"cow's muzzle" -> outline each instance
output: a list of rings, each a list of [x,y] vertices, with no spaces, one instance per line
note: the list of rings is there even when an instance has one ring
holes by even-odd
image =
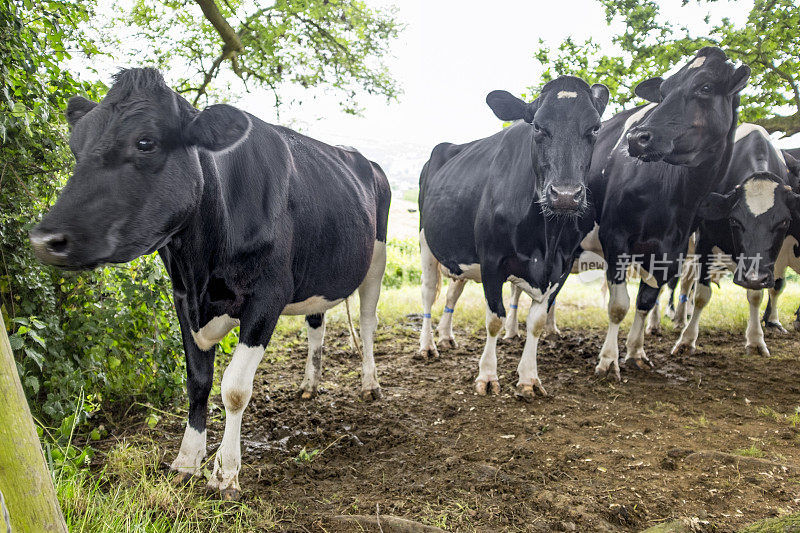
[[[568,213],[572,213],[580,211],[584,206],[586,198],[586,189],[583,185],[573,186],[559,186],[551,185],[547,187],[546,199],[549,209],[555,212]]]
[[[635,157],[645,162],[658,161],[664,158],[664,151],[657,148],[653,133],[650,129],[644,128],[635,128],[630,131],[626,135],[628,142],[628,149],[630,156]]]
[[[47,232],[35,228],[29,232],[29,238],[36,257],[42,262],[46,264],[60,266],[66,265],[71,246],[71,240],[66,233],[60,232]]]

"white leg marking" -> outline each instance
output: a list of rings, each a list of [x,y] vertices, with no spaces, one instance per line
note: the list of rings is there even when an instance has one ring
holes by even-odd
[[[423,229],[419,238],[420,242],[421,262],[421,288],[423,304],[423,319],[421,331],[419,354],[424,358],[438,356],[438,352],[433,339],[433,335],[431,317],[431,310],[437,295],[441,279],[441,275],[438,268],[438,263],[427,244]]]
[[[321,380],[323,346],[325,331],[325,315],[323,315],[322,322],[318,328],[312,328],[307,322],[308,352],[304,378],[300,386],[301,396],[304,399],[311,399],[316,393]]]
[[[239,319],[232,319],[229,315],[225,314],[213,318],[197,332],[191,331],[192,335],[197,346],[204,351],[208,350],[224,338],[230,330],[239,325]]]
[[[647,319],[647,312],[642,310],[636,309],[632,325],[627,338],[626,347],[627,350],[624,362],[626,363],[632,359],[641,369],[649,361],[645,354],[643,347],[645,330],[645,323]]]
[[[682,331],[678,340],[672,350],[672,355],[684,352],[693,353],[696,351],[696,343],[699,333],[699,322],[703,310],[710,300],[712,295],[711,287],[698,282],[695,286],[695,293],[693,310],[691,318]]]
[[[226,410],[225,427],[223,438],[215,457],[213,474],[208,483],[209,487],[223,491],[229,490],[238,492],[240,488],[238,480],[238,475],[241,465],[241,425],[243,413],[251,397],[254,377],[265,350],[265,346],[256,346],[252,347],[239,343],[234,352],[230,363],[224,373],[221,385],[222,400]]]
[[[749,305],[749,312],[748,323],[746,331],[746,350],[749,354],[758,355],[769,356],[769,351],[764,340],[764,335],[759,316],[759,310],[763,296],[763,290],[751,290],[747,289],[747,297]]]
[[[445,348],[455,347],[455,344],[452,327],[453,316],[456,304],[462,293],[467,281],[465,278],[458,280],[451,280],[446,295],[446,306],[438,325],[437,330],[440,347]]]
[[[503,323],[501,318],[490,310],[488,304],[486,306],[486,328],[487,338],[484,350],[479,363],[479,374],[476,380],[476,390],[479,395],[485,395],[488,387],[490,392],[499,393],[499,382],[497,374],[497,368],[496,347],[498,335]]]
[[[543,298],[540,302],[533,301],[527,318],[526,327],[527,337],[517,369],[519,377],[517,385],[516,396],[521,399],[529,400],[534,397],[534,386],[538,389],[541,394],[546,395],[546,392],[542,385],[538,375],[537,359],[538,341],[543,332],[547,316],[547,306],[548,298]]]
[[[546,336],[551,335],[560,336],[561,333],[557,326],[555,317],[556,305],[557,302],[554,301],[548,312],[543,335]]]
[[[512,291],[511,302],[508,308],[508,314],[505,323],[505,333],[504,338],[509,339],[514,338],[519,336],[518,319],[518,308],[520,297],[522,293],[522,289],[516,285],[512,284]]]
[[[172,470],[180,473],[193,475],[202,476],[201,468],[206,452],[206,439],[207,433],[205,429],[200,433],[187,423],[179,452],[176,458],[171,465]]]
[[[377,308],[386,262],[386,244],[377,240],[374,246],[372,260],[368,273],[359,288],[360,308],[360,329],[362,340],[362,386],[361,395],[362,399],[377,399],[381,396],[374,359],[374,333],[377,326]]]
[[[619,360],[618,338],[619,327],[627,312],[630,304],[630,300],[625,283],[616,283],[609,286],[609,300],[608,307],[609,325],[606,338],[602,347],[598,364],[595,369],[596,374],[605,373],[612,367],[616,376],[619,380]]]

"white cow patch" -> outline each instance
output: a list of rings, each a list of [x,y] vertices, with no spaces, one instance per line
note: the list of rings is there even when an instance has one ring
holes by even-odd
[[[206,430],[199,432],[187,424],[181,445],[178,455],[171,465],[171,469],[178,472],[195,475],[199,475],[202,464],[206,451]]]
[[[616,150],[619,146],[622,141],[625,137],[629,129],[639,122],[647,113],[657,105],[657,103],[650,103],[650,104],[640,109],[636,112],[630,116],[626,120],[620,136],[614,148]]]
[[[690,69],[698,68],[703,65],[706,59],[706,56],[699,56],[687,67]]]
[[[557,97],[558,99],[565,98],[576,98],[577,96],[577,92],[571,91],[561,91],[557,93]]]
[[[204,351],[212,347],[225,337],[229,331],[240,324],[239,319],[232,318],[227,314],[213,318],[197,332],[193,331],[191,332],[197,346]]]
[[[284,308],[282,312],[283,315],[305,315],[318,314],[322,313],[344,301],[344,299],[342,298],[331,301],[322,296],[313,296],[300,302],[291,303]]]
[[[744,188],[746,205],[756,217],[766,212],[774,206],[775,196],[775,190],[778,186],[777,182],[771,180],[753,179],[745,183]]]
[[[744,123],[737,127],[735,134],[735,143],[752,133],[757,132],[766,138],[770,138],[769,133],[762,127],[758,125],[750,123]]]
[[[456,280],[471,280],[480,283],[482,279],[481,274],[481,269],[480,264],[476,263],[472,264],[458,264],[462,272],[459,276],[452,272],[443,265],[439,265],[443,274],[449,278]]]

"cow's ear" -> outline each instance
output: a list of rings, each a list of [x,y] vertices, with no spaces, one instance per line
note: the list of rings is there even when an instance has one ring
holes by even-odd
[[[185,132],[185,139],[190,144],[197,145],[212,151],[218,151],[229,147],[245,136],[250,128],[250,119],[243,112],[232,106],[224,104],[217,104],[208,107],[196,115],[186,127]]]
[[[724,195],[713,192],[706,196],[701,202],[698,211],[700,217],[707,220],[719,220],[728,217],[736,196],[734,190]]]
[[[98,103],[79,96],[75,96],[70,98],[67,105],[66,116],[68,122],[70,126],[74,126],[79,120],[98,105]]]
[[[486,98],[486,103],[498,118],[505,121],[512,121],[522,119],[529,123],[532,122],[535,111],[534,102],[529,104],[518,98],[507,91],[501,90],[496,90],[489,93]]]
[[[591,88],[592,95],[594,99],[594,106],[601,117],[608,103],[610,96],[609,90],[605,85],[601,84],[594,84]]]
[[[746,85],[751,73],[751,69],[748,65],[744,64],[737,68],[732,77],[729,84],[728,94],[731,95],[735,94],[741,91]]]
[[[662,96],[660,92],[660,87],[664,80],[660,77],[654,77],[639,83],[634,90],[635,95],[650,102],[659,103],[662,101]]]
[[[800,161],[799,161],[786,151],[783,151],[784,160],[790,173],[794,174],[798,178],[800,178]]]

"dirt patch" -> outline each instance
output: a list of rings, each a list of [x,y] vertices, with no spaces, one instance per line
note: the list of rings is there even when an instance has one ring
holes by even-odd
[[[329,327],[323,374],[325,391],[310,402],[295,398],[305,359],[304,343],[287,342],[288,363],[268,365],[257,374],[253,399],[244,417],[241,479],[245,499],[257,496],[295,510],[284,524],[288,531],[354,531],[361,527],[332,519],[335,515],[380,513],[402,517],[452,530],[513,531],[637,531],[672,518],[691,517],[698,530],[730,531],[760,518],[800,510],[798,430],[789,419],[800,401],[800,371],[797,334],[768,338],[772,358],[746,356],[742,334],[702,332],[700,350],[693,356],[669,357],[676,334],[647,338],[645,347],[656,368],[652,372],[622,368],[622,383],[592,375],[604,334],[601,330],[564,331],[561,338],[542,341],[539,356],[540,377],[551,396],[523,404],[512,397],[523,340],[501,341],[497,352],[502,391],[498,397],[477,397],[472,390],[484,338],[457,331],[458,348],[443,352],[439,361],[417,361],[418,323],[411,317],[406,323],[380,326],[376,344],[376,356],[384,398],[371,404],[358,401],[360,363],[348,347],[346,334]],[[218,417],[209,427],[210,453],[218,446],[224,426]],[[176,452],[183,428],[176,424],[170,445]]]

